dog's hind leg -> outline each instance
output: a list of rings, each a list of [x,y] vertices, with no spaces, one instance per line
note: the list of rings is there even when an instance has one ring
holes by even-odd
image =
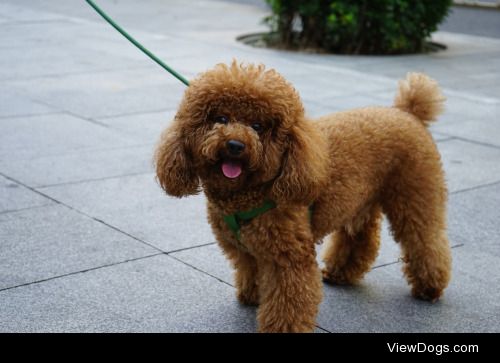
[[[440,164],[435,159],[428,157],[419,165],[413,165],[411,170],[402,170],[398,178],[396,178],[385,198],[383,209],[389,219],[395,240],[401,244],[404,265],[403,270],[408,281],[412,288],[413,296],[426,300],[435,301],[441,296],[450,279],[451,271],[451,252],[446,232],[446,189]]]
[[[322,254],[325,267],[323,270],[323,277],[325,281],[335,284],[353,284],[359,281],[370,269],[374,261],[377,256],[380,243],[380,234],[381,212],[379,207],[373,207],[367,212],[360,215],[353,222],[346,226],[335,232],[326,243]]]

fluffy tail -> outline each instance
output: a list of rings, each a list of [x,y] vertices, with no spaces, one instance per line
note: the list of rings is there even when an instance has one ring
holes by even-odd
[[[426,127],[430,122],[435,121],[438,115],[443,111],[445,98],[442,94],[437,82],[426,75],[421,73],[408,73],[406,79],[400,81],[399,85],[399,89],[394,102],[395,107],[412,114],[421,120]]]

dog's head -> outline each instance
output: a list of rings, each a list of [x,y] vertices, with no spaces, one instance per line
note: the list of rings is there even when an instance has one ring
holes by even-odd
[[[180,197],[199,192],[199,182],[213,193],[235,193],[239,191],[262,187],[270,193],[268,197],[278,201],[309,203],[319,194],[319,189],[326,177],[326,164],[327,151],[324,140],[304,116],[304,110],[298,93],[283,77],[273,70],[266,70],[264,66],[244,65],[234,62],[229,66],[221,64],[192,81],[185,94],[171,127],[164,132],[155,156],[157,174],[160,185],[168,194]]]

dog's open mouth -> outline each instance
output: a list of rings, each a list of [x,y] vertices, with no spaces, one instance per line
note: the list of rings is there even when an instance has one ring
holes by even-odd
[[[240,176],[242,172],[242,164],[240,161],[236,160],[227,160],[223,161],[221,166],[222,172],[224,176],[230,179],[234,179]]]

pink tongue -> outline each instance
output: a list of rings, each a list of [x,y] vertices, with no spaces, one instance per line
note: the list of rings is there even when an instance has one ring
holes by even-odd
[[[224,175],[228,178],[232,178],[230,179],[236,178],[240,175],[242,171],[241,164],[238,162],[229,161],[225,161],[222,165],[222,171]]]

